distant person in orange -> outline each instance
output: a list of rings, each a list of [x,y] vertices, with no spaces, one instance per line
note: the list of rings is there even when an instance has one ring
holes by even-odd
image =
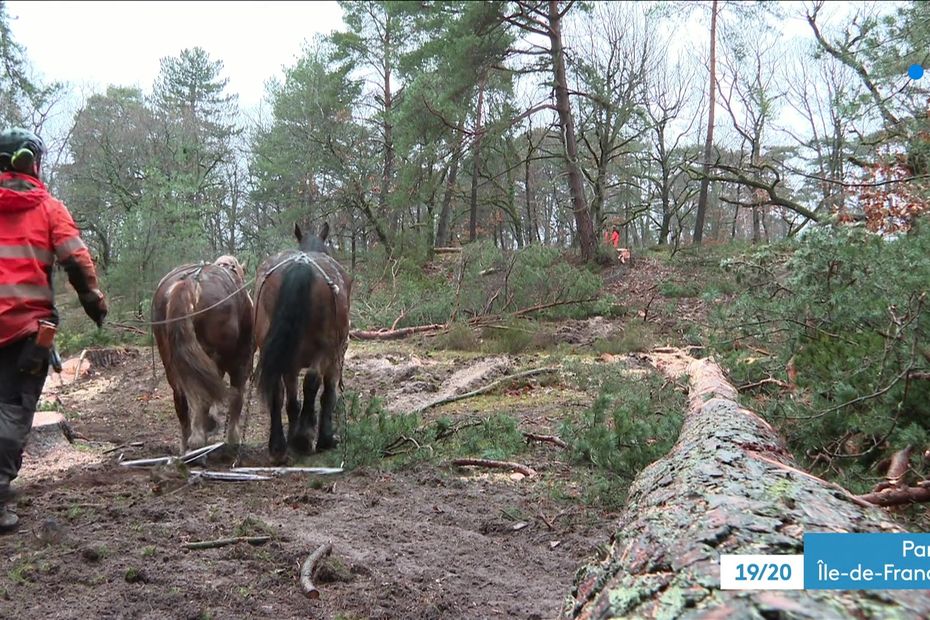
[[[617,228],[614,226],[610,235],[610,243],[615,249],[619,247],[620,234]]]
[[[89,252],[79,235],[79,231],[64,204],[51,196],[38,176],[45,147],[40,137],[25,129],[13,128],[0,132],[0,533],[15,529],[20,519],[7,508],[12,498],[11,481],[17,477],[39,397],[47,376],[54,336],[58,322],[52,287],[52,268],[56,259],[64,269],[86,313],[100,327],[107,313],[107,306],[103,293],[99,290],[96,272]]]

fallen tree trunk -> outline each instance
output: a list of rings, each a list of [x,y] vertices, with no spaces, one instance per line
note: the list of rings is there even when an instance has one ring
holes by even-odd
[[[630,490],[627,507],[619,519],[606,560],[582,567],[563,615],[572,618],[829,618],[930,617],[930,593],[923,591],[887,590],[865,596],[860,592],[824,590],[745,591],[720,590],[719,558],[721,554],[802,554],[803,532],[904,532],[883,510],[869,505],[840,488],[798,470],[775,430],[757,415],[739,406],[736,391],[711,360],[694,360],[687,368],[691,379],[690,403],[677,444],[669,454],[640,472]]]

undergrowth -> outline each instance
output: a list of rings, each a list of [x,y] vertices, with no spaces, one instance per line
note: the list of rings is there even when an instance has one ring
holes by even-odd
[[[894,452],[910,445],[916,448],[911,465],[912,474],[927,475],[919,455],[930,442],[930,383],[924,378],[930,370],[930,316],[926,310],[930,286],[930,231],[925,221],[915,231],[895,238],[881,237],[862,228],[822,226],[811,230],[799,241],[763,247],[725,262],[745,291],[732,305],[718,310],[711,317],[716,327],[713,344],[735,383],[752,402],[752,406],[780,428],[794,454],[815,473],[833,479],[856,492],[868,491],[884,475],[879,463]]]

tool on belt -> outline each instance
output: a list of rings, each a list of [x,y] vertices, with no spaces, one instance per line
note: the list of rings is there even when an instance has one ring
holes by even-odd
[[[18,360],[18,368],[21,372],[36,375],[41,374],[44,370],[46,362],[50,362],[60,372],[61,365],[57,353],[54,349],[54,338],[57,328],[55,324],[49,321],[39,319],[37,332],[34,338],[29,338],[25,343]]]

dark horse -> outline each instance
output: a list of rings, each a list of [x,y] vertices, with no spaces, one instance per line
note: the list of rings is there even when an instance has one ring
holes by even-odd
[[[261,349],[258,365],[259,391],[270,413],[269,453],[276,462],[284,461],[288,444],[298,453],[310,453],[317,422],[314,407],[316,395],[322,383],[319,430],[316,434],[316,450],[321,451],[335,447],[332,417],[342,377],[342,368],[348,341],[351,279],[334,259],[328,255],[324,242],[329,232],[328,224],[324,224],[318,236],[304,235],[297,224],[294,230],[300,250],[288,250],[270,257],[259,267],[256,280],[256,345]],[[289,436],[285,439],[280,416],[285,394]],[[297,397],[298,375],[302,369],[307,369],[303,383],[303,407]]]
[[[211,407],[223,404],[228,394],[222,377],[228,373],[233,394],[228,409],[226,443],[236,446],[240,441],[240,416],[243,403],[243,390],[252,366],[253,304],[248,292],[243,288],[244,272],[237,259],[231,256],[222,256],[212,264],[180,266],[166,275],[158,285],[152,303],[153,332],[169,383],[173,391],[175,409],[181,426],[181,452],[203,446],[216,423],[210,413]],[[193,425],[189,414],[193,410]]]

